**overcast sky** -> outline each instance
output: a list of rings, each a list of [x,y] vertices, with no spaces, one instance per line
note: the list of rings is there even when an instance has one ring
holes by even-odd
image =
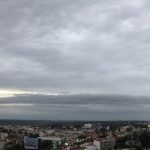
[[[16,101],[10,102],[15,97],[3,98],[0,99],[0,118],[29,118],[31,119],[39,117],[47,119],[61,119],[63,114],[67,116],[66,119],[112,119],[150,119],[150,103],[148,99],[150,95],[150,0],[56,0],[0,0],[0,90],[1,98],[5,95],[22,94],[28,95],[27,97],[15,95]],[[53,97],[49,96],[50,94],[69,95],[73,94],[77,96],[67,97],[65,103],[59,103],[62,97],[57,97],[58,101],[56,104],[51,104]],[[111,98],[108,98],[111,94],[112,98],[120,96],[118,101],[112,104]],[[38,94],[42,105],[35,100]],[[81,96],[78,94],[83,94],[88,97],[88,101]],[[45,96],[49,100],[48,104],[43,100]],[[94,100],[94,93],[99,100]],[[72,99],[76,99],[74,103],[72,105]],[[146,97],[146,105],[143,98]],[[29,95],[34,96],[31,100]],[[79,99],[84,102],[80,104]],[[41,109],[36,110],[40,105]],[[68,116],[68,111],[71,115],[71,117]],[[106,112],[107,108],[110,111]],[[133,104],[135,104],[132,111]],[[19,97],[21,100],[18,102]],[[103,97],[100,95],[106,95]]]

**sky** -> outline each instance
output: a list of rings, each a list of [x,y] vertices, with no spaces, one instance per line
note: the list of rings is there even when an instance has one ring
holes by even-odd
[[[50,119],[57,120],[61,119],[70,120],[85,120],[89,119],[93,120],[142,119],[150,119],[150,39],[150,1],[148,0],[91,0],[11,0],[0,0],[0,94],[0,119]]]

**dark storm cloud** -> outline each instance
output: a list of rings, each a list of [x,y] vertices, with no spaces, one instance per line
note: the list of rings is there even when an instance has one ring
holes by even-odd
[[[99,120],[106,120],[111,119],[109,120],[124,119],[149,119],[150,107],[150,98],[146,97],[141,97],[114,95],[63,95],[55,96],[33,95],[20,95],[22,96],[17,96],[9,98],[1,98],[0,105],[1,119],[4,115],[7,119],[7,117],[17,118],[21,119],[22,117],[28,119],[38,119],[36,118],[45,119],[53,119],[57,120],[62,119],[85,120],[89,119],[94,120],[98,119]],[[143,116],[142,118],[140,117]]]

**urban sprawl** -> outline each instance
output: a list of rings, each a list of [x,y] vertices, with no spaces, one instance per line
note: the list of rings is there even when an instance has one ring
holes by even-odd
[[[13,123],[4,121],[0,123],[0,150],[28,150],[32,149],[36,150],[127,150],[131,149],[140,150],[150,150],[150,126],[148,122],[134,121],[136,122],[120,121],[110,121],[102,122],[98,121],[86,122],[79,121],[55,122],[48,122],[41,123],[36,121],[32,123],[27,121],[25,122],[21,122],[17,121]]]

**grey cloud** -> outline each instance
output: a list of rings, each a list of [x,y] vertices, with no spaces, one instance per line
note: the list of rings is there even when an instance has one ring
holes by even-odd
[[[82,120],[90,119],[94,120],[98,119],[101,120],[105,120],[112,119],[110,120],[123,119],[149,119],[149,114],[148,116],[150,105],[149,97],[144,97],[116,95],[64,95],[54,96],[34,95],[26,95],[22,96],[17,96],[9,98],[1,98],[0,103],[0,110],[2,113],[0,116],[1,119],[6,112],[6,116],[12,116],[21,119],[20,116],[28,117],[32,119],[36,118],[39,114],[39,119],[42,115],[42,119],[53,119],[55,118],[56,120],[63,119],[72,120],[84,119]],[[128,114],[132,114],[132,118],[125,116]],[[144,118],[140,118],[140,116],[145,114]],[[93,118],[88,118],[88,116],[90,116]],[[139,117],[136,116],[136,112],[138,116],[139,114]],[[27,115],[32,114],[30,117]],[[7,112],[5,111],[10,110]]]
[[[64,92],[71,94],[80,94],[85,93],[113,95],[114,94],[140,96],[150,96],[149,92],[150,86],[150,76],[149,78],[150,68],[149,35],[150,29],[149,25],[150,19],[150,2],[147,0],[129,0],[125,1],[119,0],[114,1],[110,0],[80,0],[76,1],[70,0],[47,0],[43,1],[39,0],[34,1],[26,0],[0,0],[0,65],[0,89],[16,90],[59,93]],[[86,104],[93,105],[93,111],[97,102],[99,107],[107,108],[113,110],[119,106],[118,110],[126,111],[128,106],[131,111],[130,105],[134,106],[135,112],[136,107],[146,108],[145,103],[149,101],[144,99],[135,100],[134,98],[129,101],[123,98],[122,100],[111,97],[108,103],[105,100],[104,102],[96,96],[91,98],[83,97],[81,101],[77,98],[71,97],[71,103],[68,97],[63,97],[56,99],[47,97],[39,98],[25,96],[20,98],[26,103],[33,103],[40,106],[40,98],[42,104],[49,103],[65,110],[67,106],[73,110],[73,104],[78,104],[79,110],[86,109]],[[19,96],[11,99],[16,103],[20,103]],[[121,107],[122,103],[125,107],[125,110]],[[79,115],[77,113],[74,117]]]

